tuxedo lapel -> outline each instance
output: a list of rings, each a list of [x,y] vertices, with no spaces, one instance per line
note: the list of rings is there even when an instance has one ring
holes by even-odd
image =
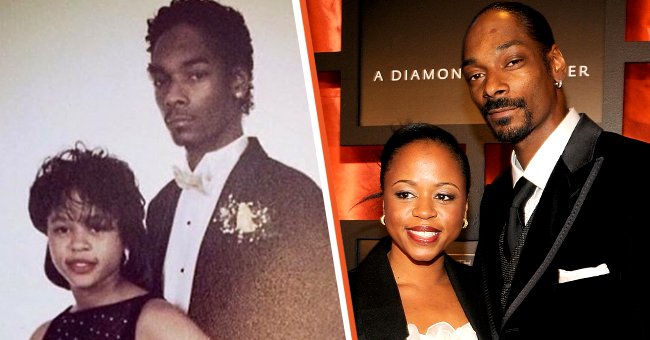
[[[575,180],[571,186],[571,175],[561,160],[556,166],[549,180],[537,206],[530,220],[530,224],[523,247],[522,247],[514,278],[512,283],[514,291],[520,291],[547,255],[555,239],[557,234],[564,224],[577,197],[574,193],[581,188]]]
[[[575,129],[562,155],[558,161],[551,175],[533,215],[531,218],[529,231],[522,249],[513,284],[517,292],[523,287],[547,255],[558,234],[563,227],[592,169],[594,160],[594,149],[599,135],[602,130],[584,114]]]
[[[517,296],[512,302],[505,314],[502,323],[505,324],[509,318],[523,301],[523,300],[545,274],[550,265],[569,232],[570,232],[574,222],[582,207],[582,205],[588,194],[594,181],[598,175],[603,161],[603,157],[599,157],[595,161],[588,176],[581,189],[578,196],[572,206],[572,208],[560,231],[557,235],[548,253],[538,268]],[[555,276],[551,275],[552,282],[557,281]]]
[[[221,311],[213,305],[205,304],[200,301],[217,301],[223,308],[236,295],[238,290],[245,291],[244,287],[238,286],[239,278],[248,276],[252,279],[257,268],[251,258],[251,263],[246,264],[240,255],[246,254],[252,257],[271,251],[266,247],[262,247],[257,243],[240,242],[237,235],[224,231],[224,215],[228,214],[227,208],[238,202],[247,202],[252,200],[250,192],[257,192],[256,188],[251,188],[250,176],[259,165],[264,162],[266,155],[254,138],[249,138],[249,144],[229,175],[225,183],[212,215],[201,244],[197,260],[189,312],[190,316],[200,324],[210,323],[214,320],[227,320],[227,316],[220,316]],[[236,223],[236,216],[233,216],[229,223]]]
[[[602,160],[594,160],[594,151],[596,142],[602,130],[584,114],[569,141],[568,145],[553,171],[530,221],[531,225],[519,258],[512,285],[514,291],[519,292],[506,312],[502,323],[503,325],[542,276],[558,250],[581,208],[582,202],[598,174]]]
[[[162,297],[163,291],[164,274],[163,272],[164,262],[177,204],[182,190],[176,185],[174,181],[170,181],[151,202],[148,208],[146,217],[147,233],[149,252],[151,253],[150,260],[152,271],[152,291]]]
[[[166,242],[159,242],[163,246],[161,249],[161,258],[164,258],[168,244],[173,223],[176,209],[178,202],[180,198],[181,190],[179,187],[174,184],[171,184],[169,192],[169,198],[165,199],[166,205],[162,212],[161,235],[160,236],[162,240],[166,240]]]
[[[248,145],[225,182],[223,189],[218,200],[217,207],[227,204],[230,195],[253,199],[259,194],[259,189],[250,183],[257,182],[253,179],[257,176],[263,176],[264,162],[268,159],[268,155],[261,147],[257,139],[251,137],[248,141]]]

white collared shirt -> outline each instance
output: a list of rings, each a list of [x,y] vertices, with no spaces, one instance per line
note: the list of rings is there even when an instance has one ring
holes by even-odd
[[[193,172],[194,174],[201,175],[205,184],[205,194],[195,189],[182,189],[176,210],[164,263],[164,296],[167,301],[187,312],[189,307],[195,268],[200,247],[211,217],[226,180],[247,146],[248,142],[244,135],[222,148],[205,154]],[[190,171],[186,163],[182,169]]]
[[[580,118],[580,116],[574,108],[570,108],[568,113],[560,123],[544,142],[535,154],[524,171],[513,150],[511,156],[511,162],[513,185],[523,176],[531,182],[536,185],[537,188],[524,207],[525,223],[527,223],[529,218],[539,202],[544,189],[557,162],[561,156]]]

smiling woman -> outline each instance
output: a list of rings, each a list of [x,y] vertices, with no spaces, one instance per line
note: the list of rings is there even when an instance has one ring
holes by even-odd
[[[359,339],[389,339],[404,338],[416,340],[422,335],[450,334],[455,339],[488,339],[489,330],[476,279],[470,267],[457,262],[445,253],[445,249],[459,236],[461,229],[467,227],[468,194],[470,187],[470,169],[467,157],[453,136],[439,127],[422,123],[414,123],[396,130],[385,145],[381,157],[380,184],[381,192],[367,197],[364,201],[375,198],[382,198],[385,215],[380,219],[389,233],[349,275],[355,322]]]
[[[115,218],[111,215],[90,204],[88,199],[82,199],[78,190],[72,189],[70,193],[62,195],[66,197],[59,207],[53,208],[47,219],[48,248],[51,261],[59,274],[64,278],[67,288],[78,290],[92,289],[96,286],[115,280],[122,263],[127,264],[130,258],[130,251],[122,243]],[[84,308],[78,304],[77,308]]]

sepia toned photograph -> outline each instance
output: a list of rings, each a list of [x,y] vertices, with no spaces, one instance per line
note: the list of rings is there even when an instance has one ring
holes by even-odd
[[[256,338],[276,339],[299,338],[345,339],[347,320],[339,260],[331,254],[336,247],[319,130],[299,1],[254,1],[164,0],[94,2],[84,1],[53,2],[34,0],[1,3],[0,64],[0,104],[4,109],[0,136],[4,159],[1,177],[4,235],[0,252],[4,273],[0,285],[0,299],[5,307],[0,325],[0,339],[49,338],[61,333],[84,338],[97,336],[211,339]],[[90,321],[103,315],[112,321]],[[175,324],[161,329],[160,322]]]

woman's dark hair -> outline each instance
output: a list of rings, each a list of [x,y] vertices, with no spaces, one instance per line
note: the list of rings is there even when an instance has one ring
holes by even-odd
[[[364,197],[358,204],[383,196],[385,175],[392,165],[392,161],[399,150],[409,144],[418,141],[431,141],[439,144],[447,148],[453,155],[457,161],[465,179],[466,194],[470,192],[471,176],[469,162],[468,158],[465,152],[452,134],[445,130],[435,125],[424,123],[410,123],[395,130],[384,146],[380,158],[380,192]]]
[[[145,201],[139,190],[135,177],[128,164],[110,155],[103,149],[88,150],[82,142],[77,142],[73,148],[65,150],[52,157],[46,159],[37,173],[36,178],[30,189],[28,208],[32,224],[42,233],[47,234],[47,218],[53,211],[69,209],[70,202],[81,203],[84,210],[93,211],[93,216],[116,221],[120,237],[129,254],[128,259],[121,269],[122,276],[145,289],[150,289],[150,273],[145,245],[146,230],[144,225]],[[46,249],[45,272],[50,281],[63,288],[70,289],[69,284],[54,266],[48,249]],[[85,214],[84,218],[90,218],[89,214]]]
[[[239,68],[248,74],[250,81],[247,93],[239,100],[243,113],[249,113],[254,106],[252,92],[253,48],[249,30],[241,13],[231,7],[220,4],[214,1],[206,0],[172,0],[169,6],[161,7],[153,18],[147,20],[148,31],[145,40],[149,43],[147,51],[152,53],[159,38],[168,30],[180,24],[187,24],[200,30],[210,43],[210,48],[213,52],[223,63],[226,70],[234,71]]]
[[[545,17],[537,10],[527,5],[517,2],[495,2],[486,6],[475,15],[471,22],[470,27],[474,24],[478,17],[488,11],[495,10],[505,11],[514,15],[525,29],[528,35],[534,40],[541,44],[541,56],[546,56],[555,42],[554,36],[551,28]],[[548,64],[548,60],[544,59]]]

